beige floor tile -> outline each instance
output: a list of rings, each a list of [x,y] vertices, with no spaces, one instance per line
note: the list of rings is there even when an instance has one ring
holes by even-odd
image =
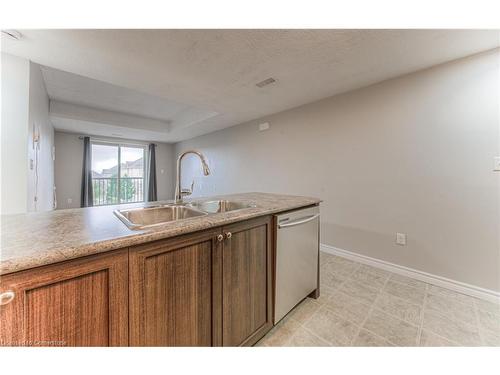
[[[390,278],[391,281],[393,281],[412,287],[423,291],[427,288],[427,284],[418,280],[401,275],[396,274],[392,274]]]
[[[418,305],[422,305],[424,299],[425,293],[423,290],[415,288],[396,282],[389,280],[383,289],[385,292],[397,297],[407,300],[413,303]]]
[[[360,271],[372,274],[377,275],[388,278],[392,275],[392,273],[385,270],[368,265],[364,264],[361,264],[359,268],[358,268]]]
[[[297,331],[287,343],[286,346],[299,347],[321,347],[332,346],[328,342],[315,335],[304,328],[300,327]]]
[[[288,313],[287,317],[295,320],[300,323],[304,323],[319,309],[321,305],[311,298],[307,298],[297,306],[289,313]]]
[[[329,270],[322,267],[320,270],[320,289],[325,287],[334,288],[334,289],[340,287],[341,285],[347,278],[345,275],[339,275]]]
[[[431,332],[424,330],[423,330],[421,334],[419,346],[428,347],[441,347],[458,346],[458,344],[452,342]]]
[[[353,261],[344,257],[336,256],[335,255],[333,261],[337,263],[347,264],[359,266],[360,264],[360,263]]]
[[[345,278],[350,276],[359,266],[359,264],[352,262],[347,263],[341,262],[333,261],[321,266],[321,271],[333,273],[337,275],[341,278]]]
[[[486,311],[480,310],[478,310],[478,315],[480,327],[483,329],[486,329],[495,332],[500,333],[500,316],[497,315]]]
[[[453,320],[443,314],[430,310],[425,310],[424,315],[423,328],[445,338],[463,345],[470,346],[480,345],[481,342],[477,327],[455,320]]]
[[[298,330],[301,326],[300,323],[292,319],[286,317],[281,321],[266,334],[255,346],[285,346],[287,343]]]
[[[320,252],[320,265],[323,265],[332,261],[335,259],[335,256],[331,254],[321,251]]]
[[[357,299],[369,305],[371,305],[375,300],[379,291],[367,286],[366,284],[351,280],[347,280],[340,288],[339,290],[349,296]]]
[[[313,333],[335,346],[342,346],[349,345],[357,332],[359,328],[352,323],[340,317],[324,307],[319,310],[314,315],[304,326]]]
[[[479,345],[500,346],[500,305],[487,301],[471,297],[373,267],[357,263],[345,258],[321,252],[320,256],[321,268],[321,294],[318,300],[307,298],[291,312],[259,342],[257,346],[371,346],[412,346],[416,344],[421,316],[424,315],[423,328],[419,342],[419,346],[475,346]],[[422,314],[422,305],[426,292],[427,297],[425,310]],[[368,316],[371,307],[375,307]]]
[[[395,346],[390,343],[384,339],[364,329],[361,329],[358,335],[354,340],[352,346],[359,347],[380,347]]]
[[[444,315],[448,317],[452,320],[458,320],[472,325],[476,325],[476,315],[473,306],[463,303],[459,300],[448,296],[437,296],[430,293],[427,297],[426,306],[426,310],[430,310],[439,312]]]
[[[485,330],[481,330],[481,335],[483,339],[483,345],[488,346],[500,347],[500,333],[497,333],[490,331]]]
[[[447,297],[450,299],[454,299],[464,304],[473,305],[474,298],[454,291],[448,289],[433,285],[429,285],[428,292],[428,294],[431,294],[436,296],[440,296]]]
[[[421,320],[421,307],[408,301],[383,292],[381,292],[378,296],[374,306],[379,309],[389,314],[397,317],[403,320],[415,325],[419,325]]]
[[[421,316],[424,315],[423,328],[419,342],[419,346],[476,346],[480,345],[493,346],[500,346],[500,305],[487,301],[471,297],[443,288],[431,285],[403,276],[389,273],[383,270],[354,262],[344,258],[324,253],[322,257],[321,292],[320,298],[316,300],[307,298],[291,312],[259,342],[256,346],[389,346],[394,345],[411,346],[415,345]],[[427,297],[425,310],[422,314],[422,302],[426,292]],[[386,283],[382,291],[377,290],[381,279]],[[369,317],[370,307],[374,308]],[[358,328],[364,321],[363,328]]]
[[[354,272],[350,277],[351,279],[359,282],[364,283],[376,289],[381,289],[384,285],[386,281],[389,277],[389,274],[377,273],[373,273],[366,269],[367,266],[363,265]]]
[[[359,325],[364,321],[368,314],[370,306],[364,303],[359,300],[349,296],[339,291],[332,295],[329,299],[325,304],[326,308],[327,308],[341,317],[354,323]]]
[[[488,301],[476,298],[475,297],[474,301],[478,309],[492,313],[496,315],[500,316],[500,304],[498,304]]]
[[[316,299],[314,299],[314,301],[321,305],[325,304],[334,293],[335,293],[336,289],[325,285],[321,285],[320,288],[320,297]]]
[[[415,346],[418,332],[418,328],[408,323],[377,310],[373,310],[369,316],[363,327],[364,328],[374,333],[399,346]]]

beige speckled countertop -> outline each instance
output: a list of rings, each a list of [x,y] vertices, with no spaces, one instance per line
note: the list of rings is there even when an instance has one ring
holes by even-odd
[[[0,254],[0,275],[112,250],[193,232],[265,215],[319,203],[319,199],[307,197],[261,193],[246,193],[195,199],[199,201],[218,199],[227,199],[255,204],[256,207],[223,213],[213,214],[168,223],[157,227],[140,230],[131,230],[113,214],[113,210],[168,203],[172,201],[95,207],[13,215],[5,215],[1,217]]]

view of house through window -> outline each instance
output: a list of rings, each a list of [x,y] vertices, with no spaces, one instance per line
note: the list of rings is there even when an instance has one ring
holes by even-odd
[[[145,147],[102,143],[92,143],[92,166],[93,206],[126,203],[140,202],[144,201],[145,179],[144,180],[145,158]]]

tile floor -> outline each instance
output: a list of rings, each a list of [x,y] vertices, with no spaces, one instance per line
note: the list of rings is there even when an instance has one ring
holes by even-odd
[[[321,252],[321,297],[317,300],[307,298],[292,311],[256,345],[260,346],[500,346],[500,305],[478,299],[449,290]]]

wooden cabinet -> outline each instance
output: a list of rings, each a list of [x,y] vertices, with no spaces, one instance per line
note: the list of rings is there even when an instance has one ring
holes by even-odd
[[[271,250],[271,221],[269,216],[227,226],[223,228],[224,240],[222,255],[222,294],[223,298],[222,311],[223,330],[222,341],[224,346],[254,345],[272,326],[272,317]]]
[[[138,246],[130,249],[130,345],[137,346],[227,346],[252,345],[272,327],[271,280],[271,219],[265,217],[211,230]]]
[[[218,295],[215,291],[219,286],[213,275],[213,269],[219,260],[222,243],[216,240],[220,230],[211,230],[133,247],[130,252],[130,345],[135,346],[206,346],[219,345],[219,337],[216,332],[220,324],[220,303]]]
[[[0,308],[0,345],[123,346],[226,346],[253,345],[272,327],[272,222],[270,217],[263,217],[239,223],[128,248],[6,275],[0,277],[0,293],[5,297]]]
[[[11,302],[0,306],[0,345],[29,346],[128,346],[128,250],[120,250],[104,254],[61,263],[3,276],[0,276],[0,293],[15,293]]]

